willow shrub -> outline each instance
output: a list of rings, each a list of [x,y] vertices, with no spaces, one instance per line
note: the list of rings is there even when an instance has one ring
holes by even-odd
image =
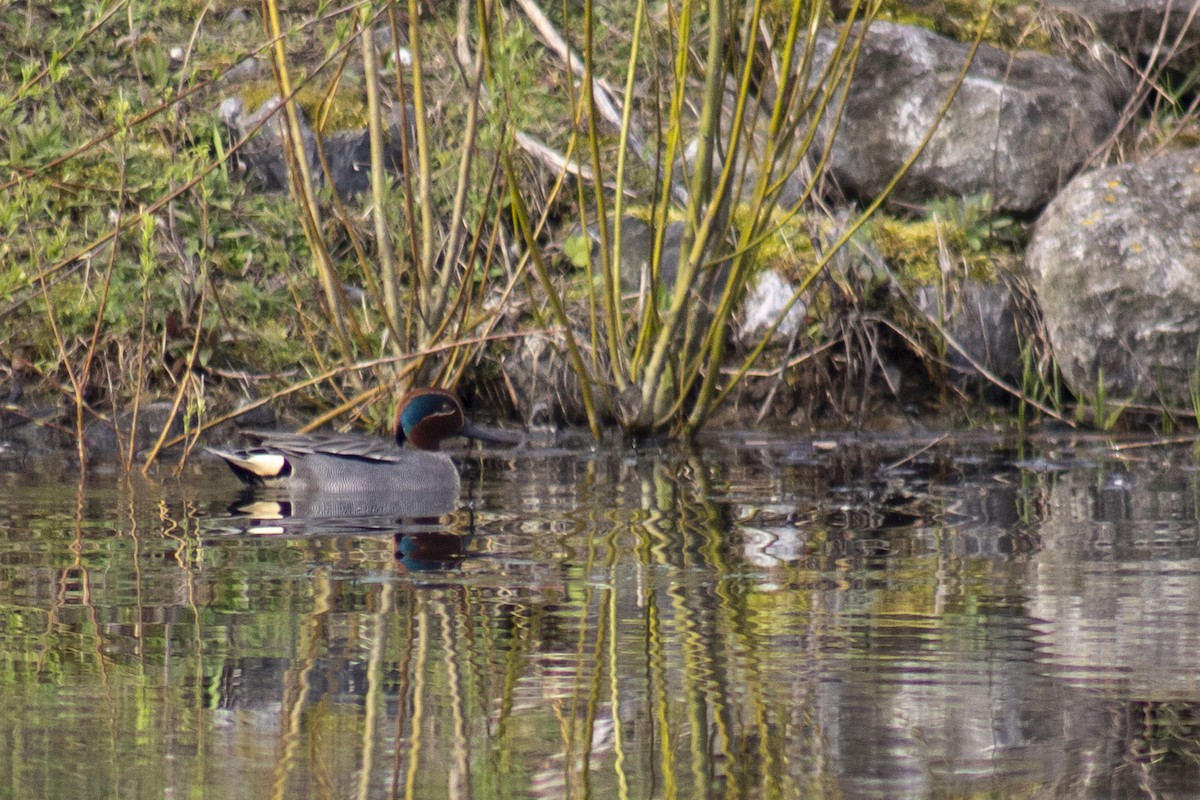
[[[616,164],[611,167],[600,160],[601,129],[592,84],[600,46],[593,4],[585,1],[581,22],[584,144],[595,179],[581,207],[580,224],[597,230],[599,276],[588,276],[590,317],[585,341],[599,344],[589,349],[572,342],[573,365],[581,383],[597,396],[587,398],[593,417],[600,405],[612,409],[625,429],[638,432],[669,431],[690,435],[699,430],[760,357],[777,328],[832,257],[880,205],[932,136],[932,129],[886,189],[828,244],[813,235],[814,264],[768,330],[728,366],[727,336],[734,311],[760,267],[754,258],[761,244],[796,227],[795,217],[820,213],[812,199],[833,137],[818,137],[819,127],[836,125],[862,37],[881,5],[874,1],[842,4],[843,20],[834,25],[829,3],[816,0],[775,3],[683,2],[667,4],[665,17],[652,18],[647,2],[638,0],[631,27]],[[637,152],[658,177],[649,202],[653,249],[641,286],[653,287],[649,297],[624,298],[620,289],[626,195],[632,192],[626,162]],[[659,75],[663,101],[640,116],[662,120],[647,137],[637,129],[632,112],[634,87],[645,74]],[[671,219],[683,219],[684,230],[675,265],[666,264],[665,234]],[[815,58],[819,31],[836,40],[826,59]],[[575,331],[560,299],[552,303],[569,338]],[[689,128],[689,102],[701,106],[693,128]],[[555,286],[539,268],[544,290],[554,297]],[[536,248],[527,224],[518,220],[531,250]],[[944,114],[954,96],[951,92],[939,113]]]
[[[566,304],[537,257],[539,278],[567,335],[572,365],[583,388],[594,428],[600,408],[611,410],[625,429],[640,432],[668,430],[689,435],[699,429],[762,353],[771,335],[835,251],[860,225],[865,213],[828,250],[812,242],[820,257],[775,323],[730,375],[723,376],[731,317],[756,272],[755,251],[808,205],[827,153],[811,156],[821,118],[838,112],[839,90],[853,67],[855,21],[869,21],[874,9],[854,3],[830,60],[814,68],[814,41],[831,16],[826,2],[795,2],[785,9],[763,3],[732,4],[720,1],[669,3],[667,24],[652,20],[646,2],[638,0],[632,20],[616,164],[601,161],[602,122],[597,119],[593,77],[598,58],[595,13],[591,2],[585,3],[581,21],[583,142],[571,146],[589,154],[594,181],[580,204],[580,226],[597,231],[599,258],[587,281],[589,317],[583,335],[564,312]],[[632,157],[641,157],[657,177],[649,198],[652,247],[648,268],[637,282],[651,290],[634,299],[621,295],[626,195],[634,191],[627,178]],[[661,121],[647,137],[635,122],[633,94],[640,75],[660,74],[661,98],[652,99],[640,115]],[[666,264],[666,230],[674,218],[685,224],[675,264]],[[512,201],[529,249],[537,248],[519,196]],[[810,175],[784,208],[780,194],[802,173]],[[701,104],[693,125],[688,102]]]

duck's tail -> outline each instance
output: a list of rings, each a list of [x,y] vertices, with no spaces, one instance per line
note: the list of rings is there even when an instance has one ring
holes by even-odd
[[[226,451],[206,446],[205,450],[221,458],[241,481],[248,485],[259,486],[278,485],[291,474],[291,467],[285,455],[266,451]]]

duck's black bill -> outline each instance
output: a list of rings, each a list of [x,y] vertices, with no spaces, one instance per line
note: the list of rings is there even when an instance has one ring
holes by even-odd
[[[467,423],[459,434],[472,439],[494,444],[516,445],[522,441],[521,437],[514,432],[490,428],[473,423]]]

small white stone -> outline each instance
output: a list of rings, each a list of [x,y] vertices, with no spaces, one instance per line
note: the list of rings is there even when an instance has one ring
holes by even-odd
[[[767,330],[787,305],[795,291],[795,285],[778,275],[774,270],[766,269],[760,275],[748,292],[743,303],[743,313],[742,334],[744,339],[749,339]],[[775,333],[776,338],[789,339],[799,332],[806,314],[806,305],[798,299],[784,317]]]

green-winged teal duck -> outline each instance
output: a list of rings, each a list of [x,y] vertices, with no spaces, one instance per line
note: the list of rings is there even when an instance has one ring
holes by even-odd
[[[246,450],[230,451],[209,448],[229,465],[237,477],[250,486],[287,488],[290,492],[429,495],[458,495],[459,475],[454,463],[439,448],[444,439],[455,436],[512,443],[506,437],[480,428],[467,421],[460,401],[449,391],[424,387],[408,394],[397,415],[395,433],[396,445],[380,440],[346,434],[309,435],[271,432],[243,432],[257,445]]]

